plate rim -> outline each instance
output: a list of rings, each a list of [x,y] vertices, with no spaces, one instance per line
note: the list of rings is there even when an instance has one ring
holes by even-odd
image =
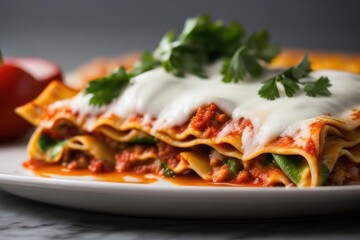
[[[193,191],[205,193],[210,192],[227,193],[231,192],[242,193],[262,193],[260,194],[269,193],[271,194],[276,193],[309,193],[309,192],[313,193],[338,192],[336,193],[345,192],[343,193],[349,192],[360,191],[360,185],[332,186],[324,186],[300,188],[294,187],[248,187],[226,186],[225,187],[219,186],[181,186],[169,183],[162,185],[154,183],[145,184],[141,183],[124,183],[104,181],[68,179],[62,178],[56,178],[36,176],[30,176],[18,174],[0,173],[0,188],[2,184],[11,185],[16,185],[32,187],[40,186],[43,187],[64,187],[79,188],[83,190],[91,190],[89,189],[98,190],[100,189],[105,190],[125,190],[158,191],[179,191],[183,192],[188,191],[193,192]]]

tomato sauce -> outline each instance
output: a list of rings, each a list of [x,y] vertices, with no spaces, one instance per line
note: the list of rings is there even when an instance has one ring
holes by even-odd
[[[63,176],[74,177],[80,177],[89,176],[99,181],[115,182],[126,183],[137,183],[146,184],[153,183],[157,181],[157,177],[148,177],[142,174],[133,173],[127,172],[123,173],[115,172],[110,172],[96,173],[91,171],[87,169],[69,169],[65,167],[58,164],[51,164],[36,160],[29,160],[23,163],[23,167],[32,171],[38,176],[43,177]]]
[[[145,184],[149,184],[157,182],[162,177],[149,174],[141,174],[129,172],[125,172],[121,173],[117,172],[113,172],[95,173],[87,169],[69,169],[65,167],[58,164],[50,164],[43,161],[35,160],[29,160],[23,163],[23,167],[34,172],[37,176],[50,178],[54,176],[83,177],[92,177],[96,180],[100,181],[113,182],[124,183]],[[211,182],[204,180],[195,174],[190,174],[188,175],[179,176],[173,177],[163,177],[164,180],[169,182],[175,185],[182,186],[198,186],[227,187],[261,187],[262,185],[254,183],[237,184],[229,183],[217,183]]]

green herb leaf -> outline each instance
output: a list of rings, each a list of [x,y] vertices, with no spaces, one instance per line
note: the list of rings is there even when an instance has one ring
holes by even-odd
[[[227,25],[220,21],[212,21],[210,17],[206,15],[201,15],[199,17],[188,19],[181,34],[176,39],[174,32],[167,33],[163,38],[158,47],[154,53],[155,58],[158,59],[165,70],[181,77],[185,75],[185,73],[191,73],[205,78],[204,70],[204,66],[215,61],[223,57],[229,57],[241,46],[245,32],[241,25],[234,23]]]
[[[130,77],[133,77],[145,72],[153,69],[159,66],[159,63],[150,52],[145,51],[142,55],[142,59],[134,64],[133,68],[130,74],[128,74],[132,76]]]
[[[173,32],[170,32],[165,35],[163,39],[160,43],[159,48],[155,52],[155,57],[159,60],[162,67],[168,72],[170,72],[177,76],[182,77],[187,73],[191,73],[199,76],[204,77],[204,72],[203,68],[206,61],[206,57],[203,52],[201,47],[195,45],[190,43],[186,43],[178,41],[174,41],[175,36]]]
[[[269,32],[265,30],[262,30],[251,34],[246,43],[247,48],[248,47],[249,51],[249,55],[253,56],[258,59],[260,59],[266,62],[270,62],[280,51],[280,47],[276,44],[270,42],[270,36]]]
[[[331,85],[329,79],[325,77],[322,77],[315,82],[309,82],[305,83],[298,81],[302,78],[306,77],[310,73],[311,69],[307,54],[306,54],[300,63],[297,65],[288,69],[280,74],[267,80],[263,82],[263,86],[261,88],[258,93],[260,96],[269,100],[273,100],[280,97],[278,88],[277,83],[282,84],[284,88],[286,96],[293,97],[300,88],[300,85],[304,85],[304,90],[307,96],[314,96],[318,95],[327,96],[332,95],[328,89]]]
[[[253,33],[248,39],[245,44],[240,44],[240,46],[233,56],[229,59],[225,59],[222,67],[223,81],[227,83],[232,82],[237,82],[244,79],[245,75],[248,73],[252,76],[257,77],[263,73],[263,67],[259,64],[260,60],[267,62],[270,62],[279,52],[279,47],[276,45],[269,42],[270,37],[267,31],[258,31],[260,32]]]
[[[293,97],[295,93],[299,90],[299,86],[297,82],[292,79],[288,78],[283,78],[278,81],[283,85],[285,92],[285,94],[289,97]]]
[[[245,63],[242,54],[244,52],[245,48],[244,46],[241,46],[232,57],[231,59],[226,59],[223,64],[222,69],[223,78],[223,82],[228,83],[233,81],[236,82],[243,79],[246,73],[247,72]]]
[[[278,77],[274,77],[264,82],[263,85],[258,92],[258,93],[262,98],[266,98],[268,100],[273,100],[280,97],[277,85],[277,81]]]
[[[90,101],[90,104],[96,106],[102,106],[110,103],[113,99],[117,97],[120,93],[128,84],[130,80],[129,76],[126,72],[125,68],[121,67],[116,71],[108,76],[91,81],[88,86],[85,90],[85,94],[92,94]]]
[[[159,161],[159,163],[161,167],[163,170],[165,176],[168,177],[175,177],[176,175],[169,167],[166,163]]]
[[[229,169],[231,173],[232,177],[236,177],[238,173],[240,170],[240,165],[239,160],[238,160],[234,158],[230,158],[225,160],[225,164],[229,166]]]
[[[243,40],[245,36],[245,30],[243,26],[238,23],[232,22],[226,27],[220,27],[219,34],[221,40],[219,41],[223,44],[220,46],[216,46],[218,53],[219,51],[218,55],[228,56],[232,56],[237,49],[243,44]],[[217,24],[220,26],[221,22]],[[216,55],[215,52],[213,55],[217,56]]]
[[[331,92],[327,89],[331,86],[330,81],[327,77],[321,77],[315,82],[311,82],[305,83],[304,90],[305,91],[307,96],[309,96],[314,97],[318,95],[325,96],[330,96],[331,94]]]
[[[284,75],[289,78],[291,79],[298,80],[308,75],[308,74],[311,70],[310,63],[308,59],[308,55],[306,53],[302,60],[299,64],[285,71]]]

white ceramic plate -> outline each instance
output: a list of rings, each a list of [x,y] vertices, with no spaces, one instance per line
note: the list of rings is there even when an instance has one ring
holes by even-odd
[[[27,159],[24,142],[12,145],[0,146],[0,188],[10,193],[23,197],[46,203],[80,209],[117,214],[153,217],[210,218],[259,218],[282,217],[293,217],[326,214],[332,214],[360,209],[360,186],[330,187],[321,187],[309,189],[283,188],[255,188],[217,187],[195,187],[177,186],[164,182],[157,182],[153,184],[131,184],[102,182],[87,178],[70,179],[58,178],[44,178],[35,176],[23,168],[21,163]]]

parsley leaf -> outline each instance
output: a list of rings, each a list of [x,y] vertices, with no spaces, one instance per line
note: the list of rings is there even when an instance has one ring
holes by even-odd
[[[189,19],[186,22],[183,30],[177,38],[176,37],[174,32],[169,32],[164,36],[154,54],[155,58],[159,60],[162,67],[167,71],[181,77],[185,75],[185,73],[190,73],[202,77],[206,77],[204,73],[204,68],[206,64],[209,64],[222,57],[229,57],[238,49],[242,42],[245,34],[243,27],[239,24],[233,23],[226,25],[220,21],[213,22],[209,16],[206,15],[202,15],[198,17]]]
[[[242,54],[244,52],[245,48],[244,46],[238,49],[231,59],[226,59],[223,64],[222,69],[223,78],[223,82],[228,83],[232,81],[237,82],[242,79],[243,79],[246,73],[246,67]]]
[[[283,86],[285,91],[286,96],[291,97],[295,95],[295,94],[299,89],[298,83],[292,79],[288,78],[284,77],[286,78],[280,78],[282,79],[278,80]]]
[[[250,36],[246,42],[246,44],[250,50],[249,49],[249,54],[253,56],[266,62],[270,62],[280,51],[280,47],[276,44],[270,42],[270,36],[269,32],[265,30],[261,30],[250,35]]]
[[[288,70],[284,72],[284,75],[289,78],[297,81],[302,78],[306,76],[311,70],[310,63],[308,59],[308,55],[306,53],[305,55],[301,62],[297,65],[288,69]]]
[[[135,63],[132,70],[130,74],[131,76],[132,77],[153,69],[159,65],[158,61],[156,60],[152,54],[152,53],[146,51],[144,52],[143,52],[141,60],[136,62]]]
[[[270,43],[270,36],[268,32],[263,30],[263,31],[256,32],[251,35],[244,44],[240,45],[240,46],[233,56],[229,59],[225,59],[222,67],[223,81],[227,83],[232,82],[237,82],[244,79],[248,72],[251,76],[260,76],[263,72],[263,68],[260,63],[262,61],[266,62],[270,62],[279,52],[279,48],[276,44]]]
[[[158,67],[162,67],[167,71],[181,78],[190,73],[206,79],[205,66],[223,58],[222,72],[224,83],[237,82],[244,79],[248,75],[256,77],[262,74],[264,70],[263,64],[271,61],[280,51],[279,45],[270,42],[270,34],[264,30],[258,31],[247,36],[242,25],[236,23],[224,24],[221,20],[214,21],[207,15],[202,15],[187,20],[181,33],[177,36],[173,30],[165,33],[154,53],[144,52],[141,60],[135,63],[131,71],[127,73],[123,67],[105,77],[90,82],[84,94],[91,94],[90,105],[101,106],[111,103],[129,83],[130,79],[140,74]],[[302,83],[299,79],[306,77],[311,70],[307,54],[299,64],[264,82],[258,93],[261,97],[272,100],[280,97],[278,85],[283,85],[286,96],[293,97],[300,89],[300,85],[304,85],[304,90],[308,96],[328,96],[332,93],[327,89],[331,85],[328,79],[324,77],[314,82]]]
[[[85,90],[85,94],[92,94],[90,101],[90,104],[96,106],[102,106],[108,104],[115,98],[119,95],[122,90],[126,87],[130,80],[130,76],[126,72],[125,67],[119,67],[118,69],[108,76],[91,81]]]
[[[280,97],[277,82],[284,86],[285,93],[287,97],[292,97],[300,90],[300,85],[304,85],[304,90],[307,96],[314,96],[318,95],[327,96],[331,95],[331,93],[328,89],[331,85],[329,79],[325,77],[322,77],[315,82],[311,82],[303,83],[298,80],[307,76],[311,70],[310,63],[306,54],[300,63],[297,65],[288,69],[280,74],[267,80],[263,82],[263,85],[258,92],[261,97],[269,100],[273,100]]]
[[[261,88],[258,92],[258,93],[262,98],[266,98],[268,100],[273,100],[280,97],[278,89],[276,83],[278,81],[278,77],[274,77],[264,82],[262,87]]]
[[[155,57],[159,60],[162,67],[168,72],[170,72],[177,76],[182,77],[188,72],[199,76],[204,77],[203,68],[205,64],[206,59],[204,54],[201,48],[195,45],[190,43],[186,43],[179,41],[175,41],[175,36],[174,32],[168,32],[163,38],[160,43],[159,47],[154,53]]]
[[[314,97],[318,95],[325,96],[330,96],[331,94],[331,93],[328,89],[331,85],[329,79],[326,77],[322,77],[315,82],[311,82],[305,83],[304,90],[305,91],[307,96],[309,96]]]

